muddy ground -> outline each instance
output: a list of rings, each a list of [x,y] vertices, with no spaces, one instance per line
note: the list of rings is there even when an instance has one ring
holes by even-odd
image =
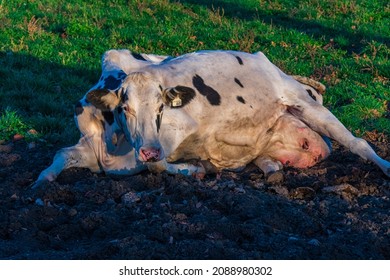
[[[29,145],[22,140],[12,143],[4,143],[0,147],[0,259],[390,259],[390,182],[377,167],[360,159],[343,148],[335,147],[334,153],[323,162],[308,170],[285,169],[283,181],[279,181],[277,177],[267,181],[255,167],[249,166],[241,173],[224,172],[219,180],[212,174],[201,180],[180,176],[144,173],[134,176],[111,178],[101,174],[94,174],[84,169],[73,169],[63,172],[57,181],[37,190],[32,190],[30,186],[42,170],[50,164],[56,150],[43,145]],[[383,137],[381,141],[374,141],[375,148],[382,157],[390,159],[390,145]]]

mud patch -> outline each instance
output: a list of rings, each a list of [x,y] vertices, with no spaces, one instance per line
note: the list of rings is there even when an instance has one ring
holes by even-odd
[[[390,259],[390,182],[377,167],[364,161],[342,148],[336,147],[334,153],[325,161],[307,170],[287,168],[282,175],[268,181],[254,166],[249,166],[241,173],[223,172],[220,179],[210,175],[201,180],[176,175],[142,173],[135,176],[112,178],[83,169],[71,169],[62,173],[57,181],[37,190],[31,190],[30,185],[51,162],[56,150],[40,146],[30,149],[26,143],[20,141],[0,151],[0,259]],[[379,154],[385,158],[390,159],[389,142],[375,142]]]

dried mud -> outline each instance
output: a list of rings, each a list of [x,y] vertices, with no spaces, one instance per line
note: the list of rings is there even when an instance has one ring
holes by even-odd
[[[138,175],[114,178],[99,174],[94,174],[85,169],[71,169],[62,173],[56,181],[33,191],[30,186],[42,170],[50,164],[56,150],[41,145],[29,146],[23,141],[0,145],[0,259],[390,259],[390,182],[376,166],[361,159],[343,148],[337,147],[329,158],[310,169],[302,170],[287,168],[283,172],[266,179],[254,166],[249,166],[241,173],[223,172],[218,180],[215,175],[209,175],[202,180],[176,175],[142,173]],[[390,159],[389,142],[374,142],[376,151],[384,158]]]

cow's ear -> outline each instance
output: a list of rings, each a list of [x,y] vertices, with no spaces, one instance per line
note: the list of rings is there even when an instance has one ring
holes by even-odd
[[[86,100],[96,107],[97,108],[104,111],[110,110],[111,111],[116,108],[119,104],[120,103],[120,99],[117,93],[113,91],[111,91],[107,89],[97,89],[91,91],[87,93]]]
[[[196,96],[195,90],[189,87],[179,85],[179,86],[167,88],[162,90],[162,97],[165,104],[173,108],[179,108],[183,107],[189,103],[190,103],[192,99]]]
[[[310,86],[316,90],[319,94],[324,95],[326,90],[326,86],[323,84],[310,78],[302,76],[295,75],[291,76],[297,81],[301,83],[302,84]]]

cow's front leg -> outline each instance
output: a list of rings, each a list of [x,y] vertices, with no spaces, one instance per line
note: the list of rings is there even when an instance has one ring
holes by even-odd
[[[266,156],[260,156],[253,161],[253,163],[263,171],[265,177],[267,182],[273,184],[279,183],[283,181],[284,179],[284,174],[282,171],[283,166],[281,162],[279,161]]]
[[[367,160],[374,162],[386,175],[390,177],[390,162],[387,161],[379,157],[364,139],[357,138],[349,131],[345,127],[329,110],[315,102],[306,102],[302,100],[296,100],[295,104],[290,105],[288,111],[304,122],[315,131],[321,134],[331,138],[348,148],[352,152]]]
[[[153,172],[160,173],[164,171],[165,171],[169,174],[180,174],[188,176],[192,176],[198,178],[202,178],[206,175],[206,170],[204,166],[199,162],[198,164],[184,163],[168,163],[165,159],[158,162],[150,163],[147,164],[150,171]]]
[[[98,172],[100,169],[96,155],[83,138],[75,146],[64,148],[58,151],[55,156],[51,165],[46,169],[41,172],[37,180],[33,185],[32,188],[35,188],[47,182],[54,181],[61,172],[66,169],[73,167],[89,168],[93,172]]]
[[[280,170],[283,168],[282,163],[269,157],[263,156],[259,156],[261,157],[257,157],[253,162],[259,169],[263,171],[264,175],[267,176]]]

